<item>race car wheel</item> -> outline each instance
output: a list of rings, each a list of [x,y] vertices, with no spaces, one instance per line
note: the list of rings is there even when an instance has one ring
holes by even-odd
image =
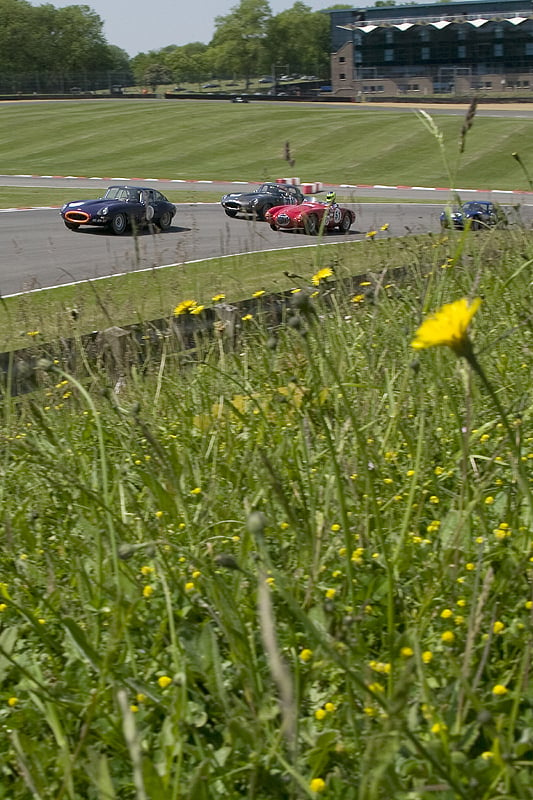
[[[270,227],[273,231],[278,231],[278,229],[276,225],[272,223],[271,222]]]
[[[160,230],[164,231],[169,229],[171,225],[172,221],[172,217],[169,211],[164,211],[161,215],[157,224]]]
[[[111,224],[111,228],[112,232],[116,235],[121,235],[125,233],[127,226],[128,221],[126,214],[120,213],[113,217]]]
[[[257,220],[264,220],[265,216],[265,213],[273,207],[273,205],[268,203],[260,207],[256,208],[255,212]]]
[[[343,217],[339,225],[339,230],[342,235],[348,233],[352,223],[350,215],[346,213]]]
[[[304,229],[306,234],[314,236],[318,234],[319,225],[317,216],[315,214],[311,214],[304,219]]]
[[[69,221],[64,221],[66,226],[69,230],[74,231],[78,230],[80,226],[78,223],[68,222]]]
[[[226,214],[227,215],[232,218],[236,217],[238,212],[237,211],[233,209],[229,209],[225,208],[224,210]]]

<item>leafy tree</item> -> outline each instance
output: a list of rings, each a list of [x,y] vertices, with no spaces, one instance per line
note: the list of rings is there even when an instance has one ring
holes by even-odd
[[[216,59],[218,64],[230,74],[234,71],[243,77],[248,88],[252,76],[258,74],[267,64],[265,41],[268,25],[271,18],[271,9],[267,0],[240,0],[239,4],[233,7],[228,15],[215,17],[215,32],[211,44],[216,50]]]
[[[170,83],[172,79],[172,74],[168,67],[160,63],[158,64],[151,64],[147,66],[143,74],[143,84],[151,87],[153,93],[155,93],[158,85]]]
[[[109,46],[103,34],[103,23],[99,16],[86,5],[66,7],[59,9],[50,4],[34,7],[26,0],[0,0],[0,77],[22,75],[19,89],[30,83],[30,76],[36,76],[39,83],[44,87],[53,79],[57,84],[58,76],[88,76],[128,66],[128,56],[118,48]]]
[[[271,62],[275,67],[278,65],[288,72],[315,73],[324,76],[329,74],[330,24],[328,16],[321,12],[315,12],[301,0],[297,0],[292,7],[271,18],[267,26],[268,33],[266,43]]]
[[[197,42],[174,48],[165,54],[165,64],[171,71],[173,76],[173,80],[178,84],[184,81],[188,81],[197,80],[191,76],[200,74],[203,70],[197,57],[203,58],[208,56],[208,46],[202,43]],[[207,68],[207,64],[203,64],[203,69]]]
[[[37,56],[32,51],[39,34],[34,12],[37,11],[25,0],[0,0],[0,72],[5,73],[12,73],[24,71],[32,68],[32,56]]]

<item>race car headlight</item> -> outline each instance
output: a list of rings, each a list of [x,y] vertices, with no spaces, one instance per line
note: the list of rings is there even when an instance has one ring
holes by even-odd
[[[107,216],[109,212],[109,208],[107,207],[105,207],[101,209],[98,215],[101,216]]]

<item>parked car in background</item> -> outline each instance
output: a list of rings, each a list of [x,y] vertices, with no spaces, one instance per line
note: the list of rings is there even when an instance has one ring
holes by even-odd
[[[440,216],[441,228],[447,228],[464,229],[468,221],[472,230],[479,230],[497,226],[502,227],[508,224],[507,216],[500,206],[490,201],[471,201],[462,204],[460,207],[448,208],[443,211]]]
[[[348,208],[343,207],[337,204],[331,204],[311,198],[298,205],[275,207],[266,212],[265,218],[273,230],[302,231],[309,235],[317,235],[321,229],[325,231],[337,230],[343,234],[348,232],[356,217],[355,212]]]
[[[238,95],[231,98],[231,102],[236,103],[248,103],[249,101],[248,97],[244,95]]]
[[[304,196],[297,186],[272,183],[264,183],[251,192],[230,193],[222,196],[221,203],[227,216],[234,217],[241,214],[262,220],[268,210],[276,206],[302,203]]]
[[[175,206],[159,191],[148,187],[115,185],[109,187],[103,197],[90,200],[74,201],[64,204],[60,210],[60,214],[67,228],[74,231],[85,226],[94,226],[107,228],[116,235],[124,234],[129,227],[140,227],[150,224],[155,225],[164,231],[169,229],[176,211]]]

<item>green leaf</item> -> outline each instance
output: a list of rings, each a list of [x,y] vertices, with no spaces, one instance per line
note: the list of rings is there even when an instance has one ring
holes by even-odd
[[[71,618],[66,617],[62,622],[72,642],[83,658],[88,661],[93,668],[100,673],[101,665],[101,660],[99,655],[88,641],[86,635],[76,622]]]

